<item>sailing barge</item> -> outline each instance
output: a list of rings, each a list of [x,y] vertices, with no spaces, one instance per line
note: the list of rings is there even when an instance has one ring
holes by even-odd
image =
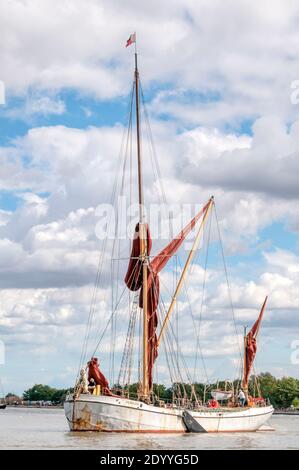
[[[139,221],[136,227],[131,249],[131,254],[125,280],[126,287],[137,297],[137,306],[141,314],[142,344],[142,354],[140,378],[137,399],[131,399],[128,395],[119,395],[115,389],[110,390],[108,382],[100,370],[97,359],[92,357],[87,366],[82,368],[73,393],[67,396],[64,407],[67,420],[71,431],[97,431],[162,433],[251,431],[255,431],[265,424],[273,412],[272,406],[265,403],[243,407],[237,406],[224,406],[212,408],[200,403],[195,394],[193,400],[173,399],[171,403],[166,403],[153,397],[153,367],[158,355],[159,348],[169,327],[171,317],[184,284],[186,275],[200,242],[203,230],[214,204],[213,196],[206,204],[172,241],[156,257],[151,257],[152,242],[149,227],[145,219],[140,126],[140,82],[137,61],[137,53],[135,48],[135,67],[132,100],[135,94],[136,138],[138,182]],[[188,255],[164,318],[159,323],[158,312],[160,297],[159,274],[169,261],[177,252],[189,233],[195,228],[197,231],[192,248]],[[257,321],[244,339],[243,389],[248,400],[248,381],[256,351],[256,338],[262,318],[266,303],[265,301]],[[88,381],[92,380],[95,385],[93,393],[88,390]],[[136,35],[131,35],[128,45],[136,41]],[[161,326],[158,333],[158,322]]]

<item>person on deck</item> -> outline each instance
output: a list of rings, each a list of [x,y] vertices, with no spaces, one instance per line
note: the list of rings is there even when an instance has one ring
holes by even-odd
[[[245,393],[244,393],[242,389],[240,389],[239,392],[238,396],[241,407],[244,407],[246,399]]]
[[[90,378],[88,385],[88,390],[90,394],[93,394],[94,390],[95,390],[96,386],[95,380],[92,378]]]
[[[211,399],[210,399],[207,406],[209,407],[207,408],[219,408],[219,404],[217,400],[213,398]]]

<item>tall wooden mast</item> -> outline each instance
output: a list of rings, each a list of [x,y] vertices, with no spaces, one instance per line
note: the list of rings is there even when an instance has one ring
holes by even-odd
[[[141,143],[140,126],[139,92],[139,76],[137,60],[137,53],[135,49],[135,90],[136,112],[137,151],[138,169],[138,184],[139,206],[139,224],[140,246],[140,250],[142,262],[142,278],[143,300],[143,350],[142,373],[141,394],[143,398],[149,397],[148,368],[148,328],[147,305],[147,287],[148,265],[147,229],[145,221],[143,192],[142,169]]]
[[[247,328],[248,327],[244,326],[244,335],[243,339],[244,343],[244,351],[243,364],[243,368],[242,387],[245,394],[246,400],[248,400],[248,385],[245,378],[247,366]]]
[[[136,120],[137,142],[137,149],[138,171],[138,184],[139,206],[139,218],[140,218],[139,222],[143,224],[144,220],[143,202],[144,204],[143,195],[142,169],[141,149],[140,126],[140,122],[139,99],[139,76],[137,60],[137,52],[135,52],[135,90],[136,112]]]

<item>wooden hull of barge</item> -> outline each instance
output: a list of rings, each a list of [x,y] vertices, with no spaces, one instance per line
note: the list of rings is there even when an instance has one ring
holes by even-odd
[[[68,396],[64,406],[66,415],[69,425],[71,431],[93,431],[116,432],[132,432],[159,433],[164,432],[168,433],[173,432],[181,433],[187,431],[182,418],[182,410],[167,408],[160,408],[152,405],[148,405],[144,403],[123,398],[104,396],[82,395],[74,401],[72,397]]]
[[[261,407],[240,408],[230,409],[219,409],[196,411],[186,411],[182,414],[190,432],[208,432],[212,433],[231,432],[251,432],[256,431],[266,424],[272,415],[274,410],[272,406],[265,406]]]

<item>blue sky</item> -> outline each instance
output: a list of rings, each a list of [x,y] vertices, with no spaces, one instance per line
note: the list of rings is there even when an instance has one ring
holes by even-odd
[[[125,7],[119,1],[91,0],[82,3],[61,1],[54,4],[48,0],[23,2],[15,0],[0,8],[3,39],[0,46],[1,75],[6,91],[6,103],[0,106],[0,340],[5,344],[5,363],[0,366],[0,375],[6,391],[20,392],[34,383],[41,382],[57,386],[72,386],[77,369],[99,253],[99,245],[95,237],[96,207],[109,199],[128,108],[129,93],[133,75],[134,49],[124,47],[128,35],[137,28],[140,71],[168,203],[204,203],[213,193],[216,200],[230,275],[231,290],[240,335],[244,324],[253,323],[265,295],[269,294],[269,303],[260,342],[259,369],[280,376],[287,374],[299,377],[298,365],[291,363],[291,343],[299,337],[298,170],[298,106],[291,101],[291,83],[298,78],[299,41],[296,20],[299,10],[295,4],[278,0],[257,5],[245,0],[242,6],[235,1],[207,3],[203,1],[154,2],[152,8],[129,1]],[[215,248],[211,259],[209,297],[206,307],[206,324],[201,340],[210,377],[217,378],[221,371],[230,377],[234,372],[236,351],[230,348],[235,331],[226,326],[229,313],[226,307],[225,289]],[[191,281],[190,294],[195,316],[203,274],[199,270]],[[103,345],[103,363],[107,374],[109,367],[108,340]],[[182,346],[191,364],[192,356],[183,334]],[[99,305],[99,312],[106,318],[108,306]],[[145,178],[150,186],[151,173],[145,164]],[[161,358],[161,376],[167,381],[164,362]],[[182,315],[187,307],[182,297]]]

